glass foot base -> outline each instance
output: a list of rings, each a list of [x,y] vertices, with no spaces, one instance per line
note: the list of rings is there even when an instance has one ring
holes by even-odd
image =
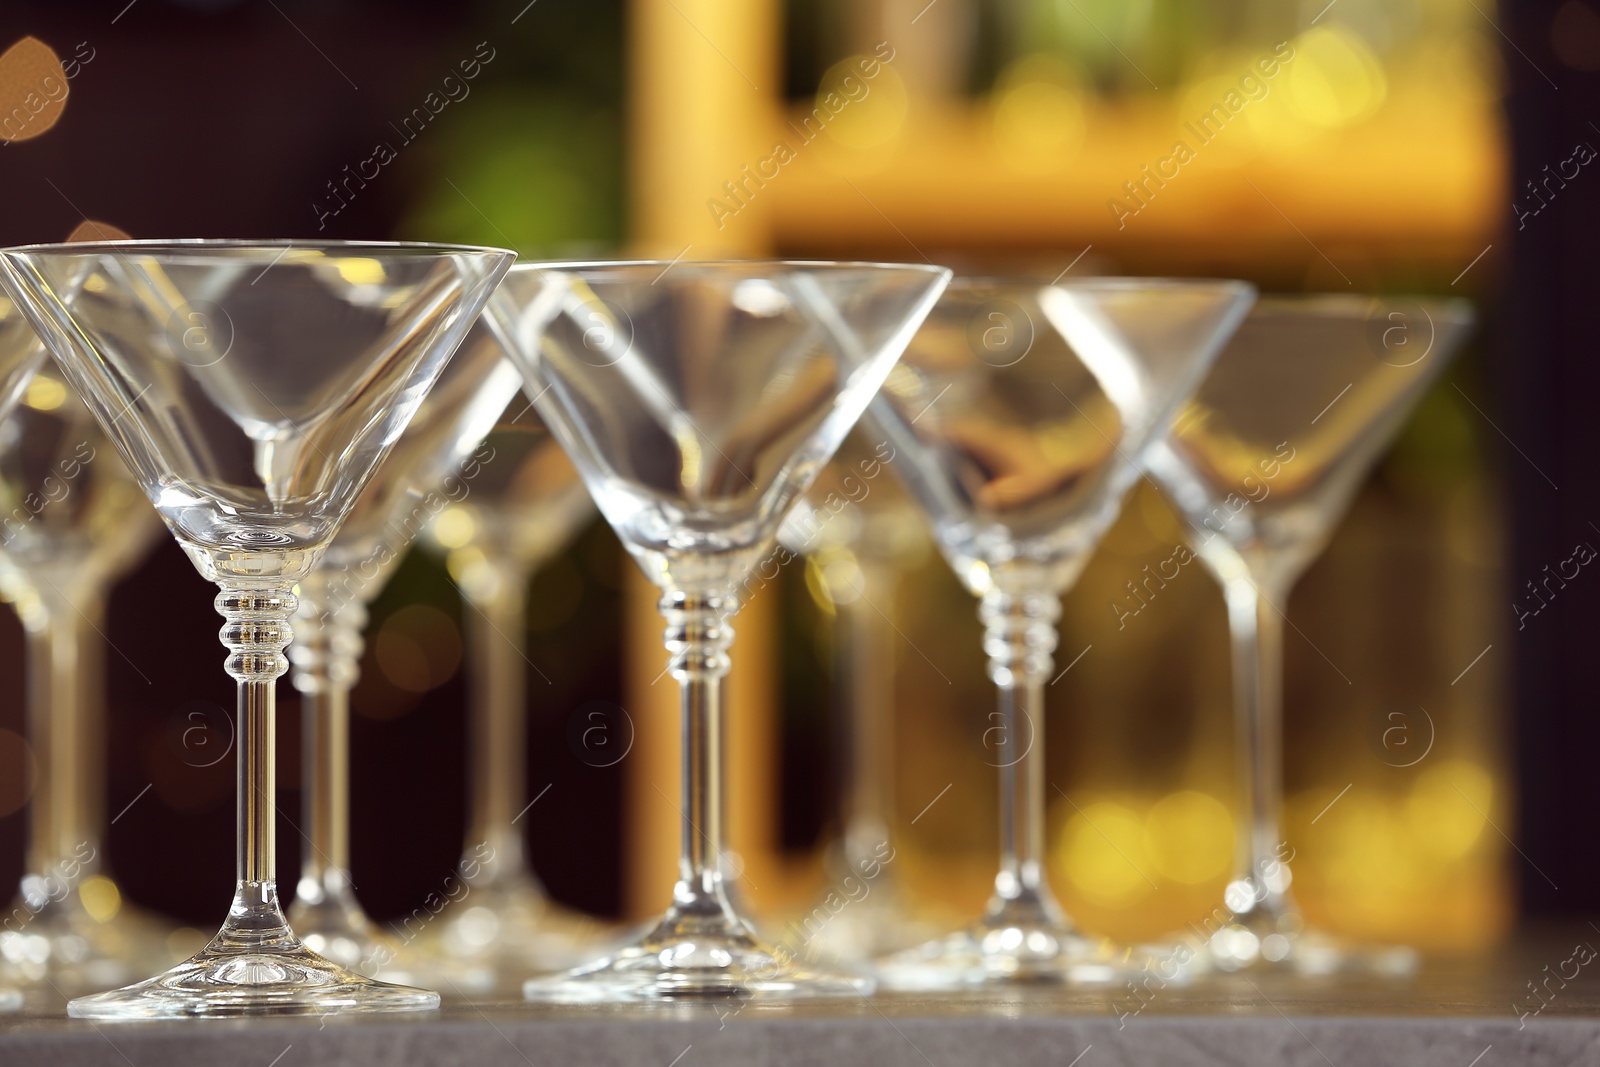
[[[838,907],[838,898],[825,898],[808,912],[787,919],[776,933],[783,944],[807,960],[839,966],[868,965],[875,959],[909,949],[936,936],[941,926],[907,915],[902,899],[873,890],[872,894],[858,902],[847,901]]]
[[[406,970],[442,986],[451,985],[469,993],[512,992],[530,975],[555,973],[577,965],[615,943],[616,929],[607,923],[553,902],[534,882],[469,886],[465,895],[436,915],[412,914],[395,925],[395,933],[402,942],[400,961]]]
[[[298,898],[290,911],[289,921],[302,944],[312,952],[338,965],[370,978],[384,977],[403,980],[407,976],[396,972],[393,965],[399,950],[399,943],[378,929],[351,896],[346,899],[331,896],[313,904]]]
[[[652,1001],[685,999],[732,1000],[760,999],[783,1000],[868,996],[875,986],[870,978],[799,961],[791,952],[765,945],[742,923],[715,918],[693,919],[670,915],[639,942],[563,975],[529,980],[523,986],[524,997],[530,1001],[569,1003]]]
[[[125,982],[152,967],[172,963],[172,957],[164,952],[165,938],[171,930],[159,920],[121,902],[113,885],[111,914],[98,919],[85,908],[76,894],[48,903],[36,913],[20,902],[10,910],[12,927],[0,932],[0,967],[10,981],[23,986],[48,986],[69,995]]]
[[[1233,923],[1216,930],[1199,946],[1189,967],[1196,972],[1276,971],[1314,976],[1342,974],[1363,974],[1400,978],[1414,974],[1420,963],[1418,952],[1406,946],[1378,946],[1354,944],[1317,930],[1303,929],[1290,933],[1272,931],[1263,933],[1242,923]]]
[[[70,1017],[99,1020],[127,1020],[201,1016],[284,1015],[321,1015],[345,1012],[416,1011],[437,1008],[440,1000],[437,993],[374,981],[341,967],[303,947],[273,950],[206,951],[158,976],[124,988],[72,1000],[67,1007]]]
[[[987,921],[880,960],[874,968],[885,988],[904,991],[933,991],[1027,983],[1105,985],[1116,981],[1131,968],[1129,953],[1104,940],[1088,937],[1068,927],[1042,924],[1009,924]]]

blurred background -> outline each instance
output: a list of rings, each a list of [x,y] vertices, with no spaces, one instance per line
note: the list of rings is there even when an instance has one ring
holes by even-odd
[[[66,106],[0,148],[0,244],[60,240],[87,218],[145,237],[395,238],[494,243],[539,258],[607,255],[873,257],[1003,271],[1217,275],[1246,278],[1268,291],[1449,292],[1480,303],[1480,336],[1418,411],[1290,602],[1286,673],[1286,836],[1296,849],[1296,891],[1313,922],[1363,938],[1466,949],[1491,943],[1525,912],[1579,912],[1600,906],[1600,863],[1594,857],[1593,597],[1581,579],[1519,632],[1512,602],[1594,528],[1591,325],[1600,178],[1532,185],[1584,143],[1599,144],[1600,9],[1587,2],[1459,0],[548,0],[478,3],[144,0],[67,5],[11,1],[0,14],[0,48],[31,35],[74,64]],[[1227,880],[1236,821],[1227,639],[1220,591],[1194,567],[1119,629],[1125,584],[1183,540],[1179,520],[1144,483],[1065,603],[1059,666],[1090,649],[1049,691],[1050,856],[1059,896],[1086,927],[1122,938],[1158,935],[1211,910]],[[644,915],[665,903],[676,845],[674,815],[676,696],[651,682],[664,662],[653,594],[598,520],[529,589],[529,791],[551,790],[522,822],[536,867],[556,898],[605,915]],[[232,878],[232,761],[199,767],[182,734],[198,721],[227,742],[232,702],[208,586],[166,538],[114,593],[108,625],[110,863],[128,897],[209,931]],[[359,896],[379,920],[408,913],[456,864],[465,817],[462,608],[447,566],[418,550],[375,604],[353,721],[353,869]],[[824,884],[822,852],[838,825],[842,718],[830,676],[836,608],[814,564],[795,563],[739,616],[732,701],[733,831],[750,903],[769,914],[804,905]],[[896,598],[895,841],[913,899],[931,909],[971,914],[986,896],[996,860],[995,777],[982,738],[993,696],[982,665],[975,606],[930,547],[908,538]],[[19,877],[32,760],[23,733],[22,629],[0,616],[0,887]],[[298,697],[280,685],[280,807],[298,821]],[[571,743],[571,724],[600,708],[629,755],[605,767]],[[300,833],[280,826],[281,884],[294,883]],[[479,72],[443,97],[442,82],[467,59]]]

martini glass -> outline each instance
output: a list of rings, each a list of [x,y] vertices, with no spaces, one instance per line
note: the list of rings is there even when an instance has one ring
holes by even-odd
[[[31,327],[7,294],[0,292],[0,420],[4,420],[19,400],[25,387],[45,356],[45,350],[39,343]],[[14,1011],[23,1004],[20,991],[0,984],[0,1011]]]
[[[305,840],[302,869],[288,919],[307,947],[348,968],[373,976],[388,969],[401,945],[377,929],[356,899],[349,867],[349,696],[358,678],[368,605],[381,591],[414,537],[453,500],[473,493],[492,453],[474,456],[508,400],[520,394],[521,376],[486,331],[476,327],[452,358],[351,510],[313,571],[299,583],[295,643],[288,648],[295,686],[303,695]]]
[[[227,671],[238,682],[236,893],[221,931],[192,959],[142,983],[70,1002],[69,1014],[93,1019],[417,1009],[437,1006],[437,994],[374,982],[309,951],[293,933],[282,915],[274,874],[275,680],[287,670],[295,585],[308,576],[514,257],[512,253],[480,248],[403,244],[143,241],[31,246],[0,251],[6,285],[200,574],[217,584]]]
[[[434,918],[421,936],[426,965],[468,990],[488,990],[525,979],[530,972],[557,971],[581,962],[606,925],[552,901],[529,863],[518,818],[526,810],[527,678],[525,595],[531,575],[560,551],[591,517],[594,505],[571,463],[523,394],[508,403],[484,444],[487,455],[468,492],[442,512],[427,532],[435,546],[442,549],[468,608],[465,620],[469,650],[469,810],[460,869],[468,889],[458,905]],[[500,350],[500,342],[486,331],[474,330],[462,347]],[[512,279],[536,268],[526,264],[512,268]]]
[[[59,990],[82,990],[133,977],[132,968],[158,953],[162,937],[155,919],[133,915],[104,864],[102,770],[104,735],[101,649],[107,589],[149,549],[158,526],[139,489],[85,407],[53,367],[44,367],[29,382],[22,402],[0,426],[0,587],[19,612],[29,645],[28,705],[29,735],[36,758],[36,781],[30,802],[27,865],[19,899],[0,938],[0,958],[32,981],[48,982]]]
[[[884,475],[895,456],[887,441],[873,439],[858,425],[800,505],[791,510],[779,530],[780,541],[789,551],[807,556],[834,611],[834,683],[847,728],[841,763],[841,826],[827,853],[825,867],[830,885],[866,886],[866,893],[841,911],[814,910],[788,925],[804,942],[807,957],[856,964],[915,945],[937,932],[928,922],[913,916],[893,866],[885,862],[892,822],[895,673],[893,610],[900,568],[928,552],[928,541],[915,506],[895,480]]]
[[[1265,298],[1257,305],[1148,460],[1149,470],[1187,520],[1193,549],[1224,589],[1231,632],[1241,803],[1248,825],[1238,836],[1234,875],[1225,892],[1223,906],[1203,925],[1204,949],[1194,964],[1228,970],[1267,966],[1321,974],[1349,968],[1401,974],[1415,968],[1416,954],[1407,948],[1354,949],[1306,928],[1289,892],[1291,874],[1281,837],[1282,630],[1286,603],[1293,584],[1321,550],[1377,457],[1382,454],[1419,398],[1455,353],[1473,323],[1470,306],[1460,301],[1342,296]]]
[[[513,278],[490,303],[491,321],[503,331],[546,423],[572,459],[603,514],[649,578],[661,588],[670,674],[680,683],[683,719],[681,855],[673,902],[661,922],[634,944],[562,976],[528,981],[523,990],[528,999],[566,1001],[654,1000],[663,998],[855,996],[871,988],[868,980],[813,967],[760,940],[730,904],[723,882],[724,817],[721,685],[742,585],[774,547],[780,522],[843,440],[948,279],[944,268],[888,265],[762,262],[554,264]]]
[[[885,960],[879,974],[894,988],[946,988],[1018,981],[1109,981],[1116,976],[1111,947],[1082,933],[1058,906],[1046,878],[1044,686],[1053,678],[1061,595],[1073,584],[1140,472],[1135,460],[1167,423],[1249,307],[1255,291],[1241,282],[1104,279],[1057,284],[972,280],[953,282],[872,406],[872,415],[899,455],[894,466],[926,514],[947,561],[979,603],[989,675],[998,688],[998,706],[983,737],[1000,776],[1001,866],[985,914],[974,926]]]

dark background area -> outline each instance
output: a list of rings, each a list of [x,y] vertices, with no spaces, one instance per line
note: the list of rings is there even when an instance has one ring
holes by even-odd
[[[1491,382],[1505,439],[1502,454],[1513,535],[1508,598],[1527,603],[1529,582],[1539,582],[1582,541],[1600,548],[1600,427],[1593,410],[1600,388],[1596,292],[1600,282],[1600,187],[1574,181],[1523,227],[1509,226],[1510,258],[1503,271],[1504,291],[1495,325]],[[1600,715],[1595,714],[1600,688],[1600,583],[1585,582],[1580,578],[1558,588],[1532,626],[1511,632],[1517,666],[1513,710],[1522,793],[1516,838],[1526,861],[1518,866],[1524,911],[1538,915],[1591,913],[1600,907],[1600,849],[1596,849],[1596,812],[1600,812]],[[1523,57],[1508,45],[1504,54],[1514,196],[1529,204],[1528,183],[1571,156],[1580,141],[1600,150],[1600,73],[1575,69],[1552,53],[1552,25],[1563,5],[1555,0],[1512,0],[1501,5],[1504,30],[1512,39],[1534,44]],[[1600,67],[1599,37],[1586,43]]]
[[[66,59],[84,42],[94,53],[72,82],[66,119],[44,136],[0,148],[0,244],[63,240],[87,216],[139,237],[418,238],[413,210],[435,210],[427,236],[550,250],[576,231],[610,241],[620,225],[615,154],[587,153],[602,200],[593,217],[566,212],[558,196],[544,214],[496,208],[496,159],[457,155],[463,129],[494,115],[497,103],[544,95],[552,115],[616,114],[621,94],[621,3],[541,0],[512,26],[517,6],[456,3],[239,3],[122,0],[107,4],[7,3],[0,11],[0,42],[34,35]],[[226,745],[235,694],[225,673],[211,589],[165,533],[144,563],[113,592],[108,623],[108,818],[123,812],[108,836],[110,866],[129,898],[209,930],[233,881],[233,759],[203,767],[182,734],[198,725]],[[598,523],[532,582],[528,656],[551,681],[531,671],[528,778],[533,793],[554,782],[550,797],[522,820],[533,863],[555,898],[602,915],[621,907],[621,769],[587,766],[568,745],[568,717],[590,700],[620,700],[620,551],[610,530]],[[362,679],[352,699],[352,864],[361,900],[379,921],[408,912],[454,869],[466,821],[464,670],[423,694],[389,686],[373,658],[374,638],[390,615],[411,603],[434,604],[460,624],[458,596],[439,559],[416,551],[373,607]],[[377,139],[400,140],[388,127],[415,107],[484,41],[495,51],[465,97],[451,106],[319,231],[315,204],[331,204],[327,184],[370,155]],[[299,700],[286,676],[279,684],[279,883],[291,892],[299,871]],[[24,653],[21,626],[7,609],[0,612],[0,727],[23,733]],[[22,873],[25,808],[0,819],[0,886],[15,886]],[[470,199],[495,220],[488,232],[442,233],[455,210],[444,198]],[[534,159],[514,193],[537,198],[543,172]]]

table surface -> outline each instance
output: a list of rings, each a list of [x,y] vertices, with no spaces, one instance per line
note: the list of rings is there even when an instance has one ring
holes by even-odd
[[[146,1067],[233,1064],[267,1067],[443,1065],[447,1067],[558,1067],[565,1064],[688,1067],[722,1064],[948,1067],[1023,1064],[1094,1067],[1148,1064],[1499,1067],[1504,1064],[1600,1064],[1600,968],[1573,954],[1579,943],[1600,947],[1600,928],[1581,923],[1524,932],[1492,955],[1431,959],[1407,982],[1367,978],[1312,979],[1270,974],[1221,976],[1147,991],[1143,1008],[1128,989],[1027,989],[967,996],[883,994],[867,999],[779,1005],[748,1003],[561,1007],[448,997],[440,1011],[418,1015],[93,1024],[65,1018],[62,1002],[35,995],[20,1013],[0,1018],[0,1067],[107,1065]]]

